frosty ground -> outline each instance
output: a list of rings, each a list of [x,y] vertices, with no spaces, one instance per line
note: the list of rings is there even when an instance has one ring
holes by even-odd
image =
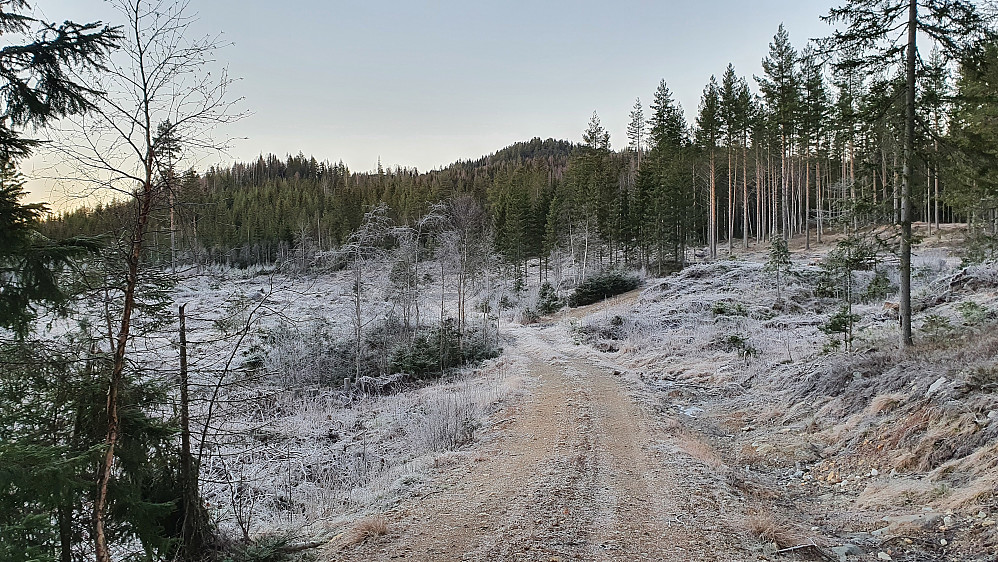
[[[834,240],[812,250],[793,248],[794,270],[778,300],[764,245],[662,278],[646,278],[641,290],[588,307],[563,311],[535,322],[523,312],[537,296],[534,284],[520,294],[518,306],[482,323],[497,321],[505,353],[481,366],[387,395],[347,396],[341,388],[324,385],[309,350],[349,332],[350,284],[345,271],[297,275],[275,272],[219,270],[188,278],[176,294],[189,308],[203,403],[215,404],[205,435],[204,492],[221,527],[248,537],[275,536],[285,551],[326,560],[418,559],[425,560],[865,560],[992,560],[998,554],[995,527],[998,468],[998,338],[993,327],[998,274],[992,265],[959,266],[960,234],[949,232],[927,238],[915,252],[915,326],[921,329],[915,353],[898,355],[896,315],[882,299],[858,304],[857,338],[850,354],[830,345],[832,337],[821,330],[840,301],[814,293],[814,279]],[[373,318],[383,298],[373,292],[364,304]],[[428,307],[442,298],[432,291],[423,296]]]

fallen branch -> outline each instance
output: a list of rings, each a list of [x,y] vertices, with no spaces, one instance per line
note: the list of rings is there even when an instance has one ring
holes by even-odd
[[[777,554],[794,551],[807,548],[813,548],[817,549],[818,545],[814,543],[813,538],[812,541],[809,543],[793,546],[778,550],[775,553]]]
[[[818,545],[814,543],[812,538],[812,542],[805,544],[798,545],[777,550],[774,554],[779,554],[798,551],[803,549],[812,548],[820,555],[824,558],[830,560],[834,560],[834,558],[829,557]]]
[[[287,545],[279,549],[280,552],[288,554],[301,552],[318,548],[330,542],[330,539],[325,541],[316,541],[295,545]]]

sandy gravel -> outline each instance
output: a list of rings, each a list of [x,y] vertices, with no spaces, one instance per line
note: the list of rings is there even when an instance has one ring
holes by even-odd
[[[757,557],[745,547],[743,535],[726,526],[725,501],[700,478],[689,462],[678,458],[667,431],[632,394],[632,388],[586,346],[573,346],[564,322],[552,326],[519,330],[517,352],[526,356],[531,377],[537,381],[532,393],[517,407],[500,412],[488,438],[455,463],[441,468],[426,495],[385,512],[388,533],[350,545],[349,532],[326,547],[320,559],[350,561],[403,559],[426,560],[670,560],[749,560]]]

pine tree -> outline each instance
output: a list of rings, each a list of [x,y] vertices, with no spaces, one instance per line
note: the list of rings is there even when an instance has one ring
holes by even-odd
[[[845,192],[849,191],[848,204],[850,213],[853,217],[853,229],[857,227],[856,212],[859,206],[856,194],[856,181],[855,177],[857,141],[861,131],[860,103],[865,96],[866,87],[864,73],[856,67],[833,65],[832,82],[835,89],[835,101],[832,108],[833,140],[834,148],[841,165],[839,184],[843,191],[841,199],[845,199]]]
[[[721,80],[719,109],[721,130],[724,140],[727,162],[727,252],[731,253],[734,234],[734,191],[736,179],[737,163],[737,154],[735,145],[740,129],[740,125],[738,121],[737,96],[737,77],[735,73],[733,64],[729,63]]]
[[[925,219],[928,225],[928,231],[931,236],[934,227],[938,232],[940,220],[940,169],[942,165],[942,157],[940,153],[940,141],[945,133],[946,118],[951,109],[950,101],[953,96],[950,86],[950,72],[938,49],[934,49],[923,72],[926,76],[918,105],[920,110],[920,117],[926,126],[928,145],[924,148],[928,152],[926,176]]]
[[[707,152],[709,176],[709,193],[707,225],[707,238],[710,255],[713,259],[717,254],[717,237],[718,233],[717,220],[716,165],[716,151],[721,132],[722,124],[720,114],[720,95],[715,76],[711,76],[710,81],[703,91],[697,121],[696,140],[701,149]]]
[[[789,238],[791,234],[790,198],[791,158],[792,145],[798,121],[797,116],[799,109],[799,77],[797,73],[798,54],[791,44],[785,27],[781,24],[769,48],[769,55],[761,62],[765,76],[756,78],[776,126],[780,141],[781,164],[780,179],[781,195],[778,199],[782,208],[780,230],[785,238]]]
[[[973,2],[966,0],[850,0],[843,5],[832,9],[824,19],[830,23],[845,25],[825,41],[825,47],[846,54],[837,62],[840,66],[882,70],[901,66],[904,82],[905,105],[900,204],[900,265],[901,275],[899,313],[901,318],[900,345],[902,349],[912,346],[911,301],[912,188],[915,144],[918,37],[922,32],[940,46],[943,57],[959,58],[966,54],[969,46],[987,31],[984,19]],[[899,37],[897,31],[905,31]]]
[[[728,252],[732,252],[732,245],[735,233],[735,217],[738,181],[738,167],[739,147],[742,153],[743,211],[742,223],[743,237],[743,245],[747,248],[747,208],[748,188],[746,154],[748,124],[751,107],[751,94],[747,85],[743,79],[737,76],[733,65],[729,64],[722,78],[720,90],[720,99],[719,110],[728,163],[727,224]]]
[[[825,86],[823,66],[819,61],[817,52],[810,47],[802,53],[801,60],[802,95],[800,121],[800,142],[805,162],[806,171],[805,188],[805,248],[810,249],[810,230],[809,226],[811,210],[810,195],[811,161],[814,160],[817,203],[818,224],[820,225],[821,199],[821,182],[820,155],[827,130],[830,100]],[[820,240],[820,226],[817,231]]]

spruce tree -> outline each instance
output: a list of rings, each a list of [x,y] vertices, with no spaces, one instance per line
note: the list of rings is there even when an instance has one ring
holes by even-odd
[[[645,140],[644,134],[645,126],[644,114],[640,98],[637,98],[629,116],[630,120],[627,128],[628,146],[631,150],[640,155],[642,153]]]
[[[960,66],[956,82],[956,96],[950,116],[950,134],[948,139],[950,146],[945,173],[950,182],[947,188],[947,201],[955,207],[971,216],[982,215],[998,207],[998,92],[998,44],[992,43],[985,46],[980,57],[965,61]],[[995,229],[992,224],[992,236]]]
[[[639,198],[642,211],[640,218],[642,243],[646,249],[654,246],[657,256],[656,261],[660,272],[668,255],[675,264],[683,266],[686,246],[691,238],[694,200],[692,178],[688,176],[687,159],[686,124],[681,107],[673,99],[672,94],[665,82],[661,81],[655,93],[649,125],[650,151],[640,167],[637,181]]]
[[[27,15],[32,8],[26,0],[14,0],[0,3],[0,37],[5,41],[0,53],[0,206],[0,328],[8,328],[24,336],[34,315],[36,303],[58,304],[66,299],[57,282],[60,270],[72,265],[72,257],[79,254],[80,243],[55,243],[37,233],[37,222],[47,208],[41,204],[24,204],[23,180],[16,171],[16,163],[30,154],[40,141],[23,136],[24,128],[43,127],[60,117],[82,113],[92,107],[92,100],[100,91],[74,78],[75,73],[102,69],[109,54],[121,38],[120,30],[97,22],[79,24],[69,21],[57,25]]]

